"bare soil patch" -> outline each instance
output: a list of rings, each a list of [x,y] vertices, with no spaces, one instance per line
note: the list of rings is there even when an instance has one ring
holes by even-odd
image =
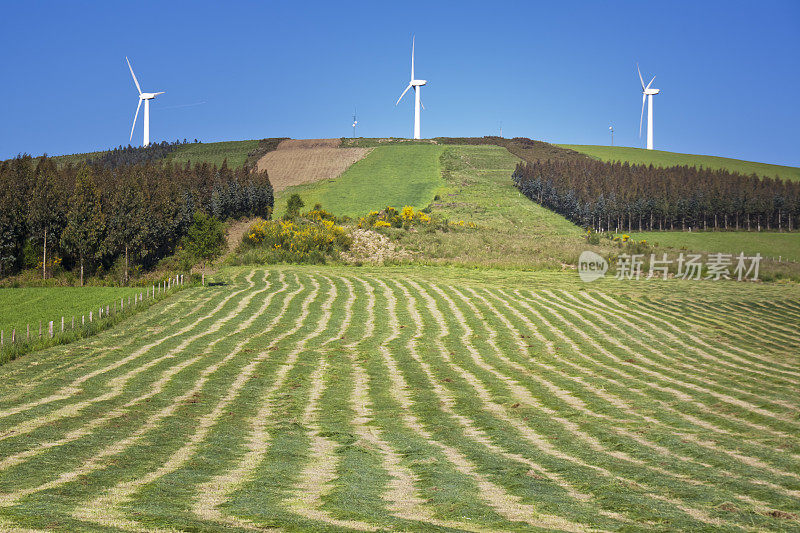
[[[258,162],[258,170],[267,170],[272,185],[275,190],[279,191],[291,186],[323,180],[336,178],[340,175],[351,165],[364,157],[370,152],[371,148],[339,148],[341,139],[303,139],[299,140],[283,140],[276,150],[266,154]]]

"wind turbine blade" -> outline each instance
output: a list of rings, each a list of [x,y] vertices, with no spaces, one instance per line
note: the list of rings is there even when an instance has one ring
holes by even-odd
[[[138,117],[138,113],[143,99],[139,99],[136,112],[135,115],[131,130],[130,140],[132,140],[132,137],[136,122]]]
[[[126,57],[126,62],[127,62],[134,81],[137,88],[139,94],[141,95],[142,93],[140,86],[138,82],[137,78],[136,78],[129,60],[127,56]]]
[[[420,103],[422,110],[425,110],[425,107],[422,101],[421,96],[420,97]]]
[[[155,96],[166,93],[163,91],[161,92],[152,93],[155,95],[153,96]]]
[[[397,101],[395,105],[397,106],[407,92],[412,86],[410,83],[403,92],[400,97]]]
[[[642,108],[641,113],[640,120],[639,137],[641,137],[642,132],[643,112],[644,114],[645,103],[647,96],[646,94],[643,94]]]
[[[637,64],[637,69],[640,80],[643,90],[645,89],[645,84],[644,84],[640,69],[638,63]]]
[[[649,83],[647,84],[646,89],[649,89],[651,85],[656,77],[657,76],[653,76],[653,77]]]
[[[414,60],[415,40],[415,36],[412,35],[412,51],[411,72],[411,80],[415,80],[414,73]]]

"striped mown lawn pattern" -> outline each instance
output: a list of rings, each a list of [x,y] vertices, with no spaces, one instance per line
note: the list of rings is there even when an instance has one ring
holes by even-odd
[[[137,531],[370,530],[784,530],[800,528],[800,302],[791,299],[706,302],[700,298],[631,298],[598,290],[527,289],[501,284],[438,283],[422,278],[371,271],[281,267],[233,272],[227,285],[192,289],[94,338],[36,353],[0,369],[0,529]]]

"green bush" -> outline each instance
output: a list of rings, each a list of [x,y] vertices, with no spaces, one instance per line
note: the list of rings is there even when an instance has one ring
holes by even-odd
[[[193,257],[199,260],[209,260],[219,255],[225,242],[223,223],[213,216],[209,216],[199,212],[195,212],[192,223],[184,240],[183,249]]]

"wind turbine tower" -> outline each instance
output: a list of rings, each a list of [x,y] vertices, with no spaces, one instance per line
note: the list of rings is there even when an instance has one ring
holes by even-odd
[[[139,101],[131,130],[130,139],[131,141],[137,119],[139,110],[143,101],[145,102],[143,132],[143,147],[147,147],[149,144],[149,104],[150,100],[154,99],[157,95],[164,94],[164,92],[148,93],[143,93],[131,65],[129,60],[126,55],[126,62],[127,62],[136,87],[139,94]]]
[[[414,139],[421,139],[421,119],[420,108],[424,109],[421,99],[421,86],[425,85],[428,81],[415,78],[414,67],[415,39],[412,35],[412,47],[411,70],[411,78],[409,84],[398,99],[395,105],[397,106],[409,89],[414,87],[415,101]]]
[[[356,113],[356,112],[354,109],[353,121],[352,125],[353,129],[353,137],[355,140],[356,134],[356,127],[358,123]]]
[[[643,93],[642,107],[640,119],[640,129],[639,134],[641,138],[642,125],[645,103],[647,100],[648,108],[647,144],[647,150],[653,150],[653,96],[660,93],[659,89],[650,88],[655,78],[655,76],[651,79],[649,83],[645,86],[638,64],[637,65],[637,69],[641,84]]]

